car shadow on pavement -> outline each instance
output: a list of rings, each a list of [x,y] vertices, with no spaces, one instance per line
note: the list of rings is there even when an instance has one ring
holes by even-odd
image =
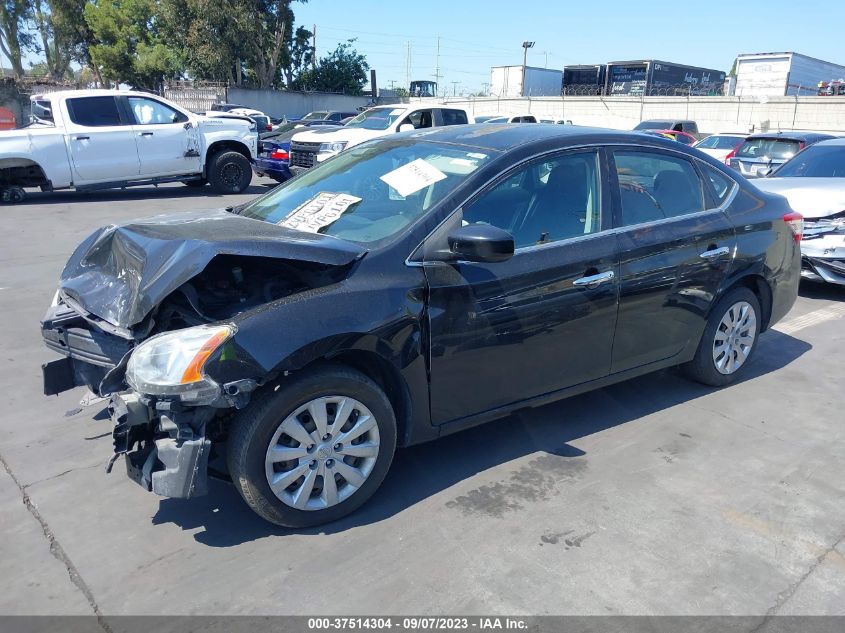
[[[204,528],[194,535],[198,542],[213,547],[227,547],[270,536],[311,535],[342,532],[351,528],[376,523],[390,518],[474,475],[527,455],[556,456],[556,460],[583,460],[586,453],[568,444],[573,440],[633,421],[711,393],[715,389],[685,379],[672,369],[641,377],[524,412],[427,443],[398,451],[384,483],[371,500],[349,516],[333,523],[309,529],[293,530],[271,525],[253,513],[246,505],[231,484],[211,480],[209,495],[192,500],[163,499],[153,519],[154,524],[173,523],[185,530]],[[810,343],[773,330],[762,335],[759,346],[745,376],[727,389],[781,369],[812,349]],[[566,464],[560,462],[549,472],[568,477]],[[444,504],[455,505],[453,501],[444,498]]]
[[[215,192],[210,186],[195,188],[184,186],[156,186],[144,186],[132,187],[125,189],[109,189],[90,191],[27,192],[27,198],[17,206],[80,203],[116,202],[162,198],[170,199],[179,198],[192,198],[203,197],[211,199],[226,199],[228,195]],[[253,183],[238,195],[262,195],[277,184]]]

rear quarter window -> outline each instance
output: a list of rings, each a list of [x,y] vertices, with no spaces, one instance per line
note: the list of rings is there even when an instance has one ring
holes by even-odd
[[[468,118],[465,112],[461,110],[451,109],[441,109],[442,116],[444,125],[453,125],[468,124]]]

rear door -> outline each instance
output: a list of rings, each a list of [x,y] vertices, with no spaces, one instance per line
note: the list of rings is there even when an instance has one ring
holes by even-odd
[[[440,108],[437,113],[438,115],[437,126],[468,124],[468,118],[466,112],[460,109],[444,108]]]
[[[482,193],[450,220],[455,227],[465,223],[488,223],[509,231],[514,235],[516,251],[511,260],[496,263],[444,262],[434,256],[423,264],[429,286],[430,388],[433,424],[440,424],[555,391],[604,376],[609,372],[617,303],[616,239],[613,232],[603,230],[609,208],[606,179],[601,177],[601,153],[595,150],[579,150],[536,160],[516,169]],[[438,251],[445,236],[435,233],[430,253]]]
[[[696,346],[705,326],[710,307],[730,267],[735,250],[735,238],[732,226],[722,209],[736,186],[732,181],[703,163],[701,168],[715,172],[704,177],[690,157],[657,149],[634,147],[619,147],[610,151],[615,205],[615,225],[618,229],[620,260],[619,310],[612,356],[612,373],[619,372],[671,358]],[[714,179],[722,178],[721,196],[716,196]]]
[[[140,171],[139,159],[131,123],[121,109],[115,96],[110,95],[67,98],[65,102],[67,111],[66,138],[73,166],[75,185],[137,179]]]
[[[141,95],[125,97],[125,103],[133,123],[132,129],[136,143],[140,166],[140,174],[144,177],[193,174],[202,172],[198,132],[185,114],[158,100]]]

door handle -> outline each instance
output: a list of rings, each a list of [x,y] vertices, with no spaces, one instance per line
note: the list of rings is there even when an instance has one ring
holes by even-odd
[[[76,136],[75,135],[74,140],[80,141],[84,140],[88,140],[91,138],[88,136]]]
[[[146,131],[144,132],[140,132],[139,131],[138,136],[153,136],[154,133],[150,131]]]
[[[700,254],[700,257],[704,259],[713,259],[728,255],[730,253],[730,249],[727,247],[722,247],[708,250]]]
[[[603,273],[582,277],[573,281],[573,286],[580,286],[595,287],[603,283],[614,280],[615,275],[613,271],[608,271]]]

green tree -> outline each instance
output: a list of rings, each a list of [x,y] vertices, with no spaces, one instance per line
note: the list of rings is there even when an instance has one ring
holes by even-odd
[[[329,92],[340,92],[353,95],[361,95],[367,80],[367,73],[369,69],[365,56],[361,54],[353,47],[354,39],[350,39],[345,43],[340,43],[332,53],[318,61],[315,69],[302,72],[297,82],[297,88],[300,89]]]
[[[180,68],[177,55],[159,37],[157,16],[158,0],[100,0],[86,5],[84,11],[85,19],[92,32],[95,43],[88,47],[93,65],[100,69],[103,79],[117,83],[126,83],[134,87],[150,90],[158,90],[164,80],[179,76]]]
[[[0,50],[10,61],[14,75],[19,78],[23,77],[24,71],[22,55],[25,50],[31,50],[35,41],[30,29],[33,13],[31,2],[27,0],[0,0]]]
[[[288,48],[289,52],[287,56],[286,63],[283,68],[286,86],[290,88],[294,85],[300,74],[310,67],[314,65],[315,59],[315,52],[312,46],[312,41],[313,33],[301,26],[297,28]]]
[[[90,46],[96,43],[93,32],[85,18],[85,8],[90,0],[48,0],[50,11],[50,19],[55,39],[59,47],[63,48],[67,58],[83,67],[88,68],[93,75],[93,81],[101,85],[103,81],[98,69],[92,61],[90,53]]]
[[[69,47],[66,43],[63,32],[55,28],[54,21],[54,9],[52,0],[34,0],[34,23],[40,38],[39,52],[45,56],[46,74],[57,82],[67,77],[71,60]]]

